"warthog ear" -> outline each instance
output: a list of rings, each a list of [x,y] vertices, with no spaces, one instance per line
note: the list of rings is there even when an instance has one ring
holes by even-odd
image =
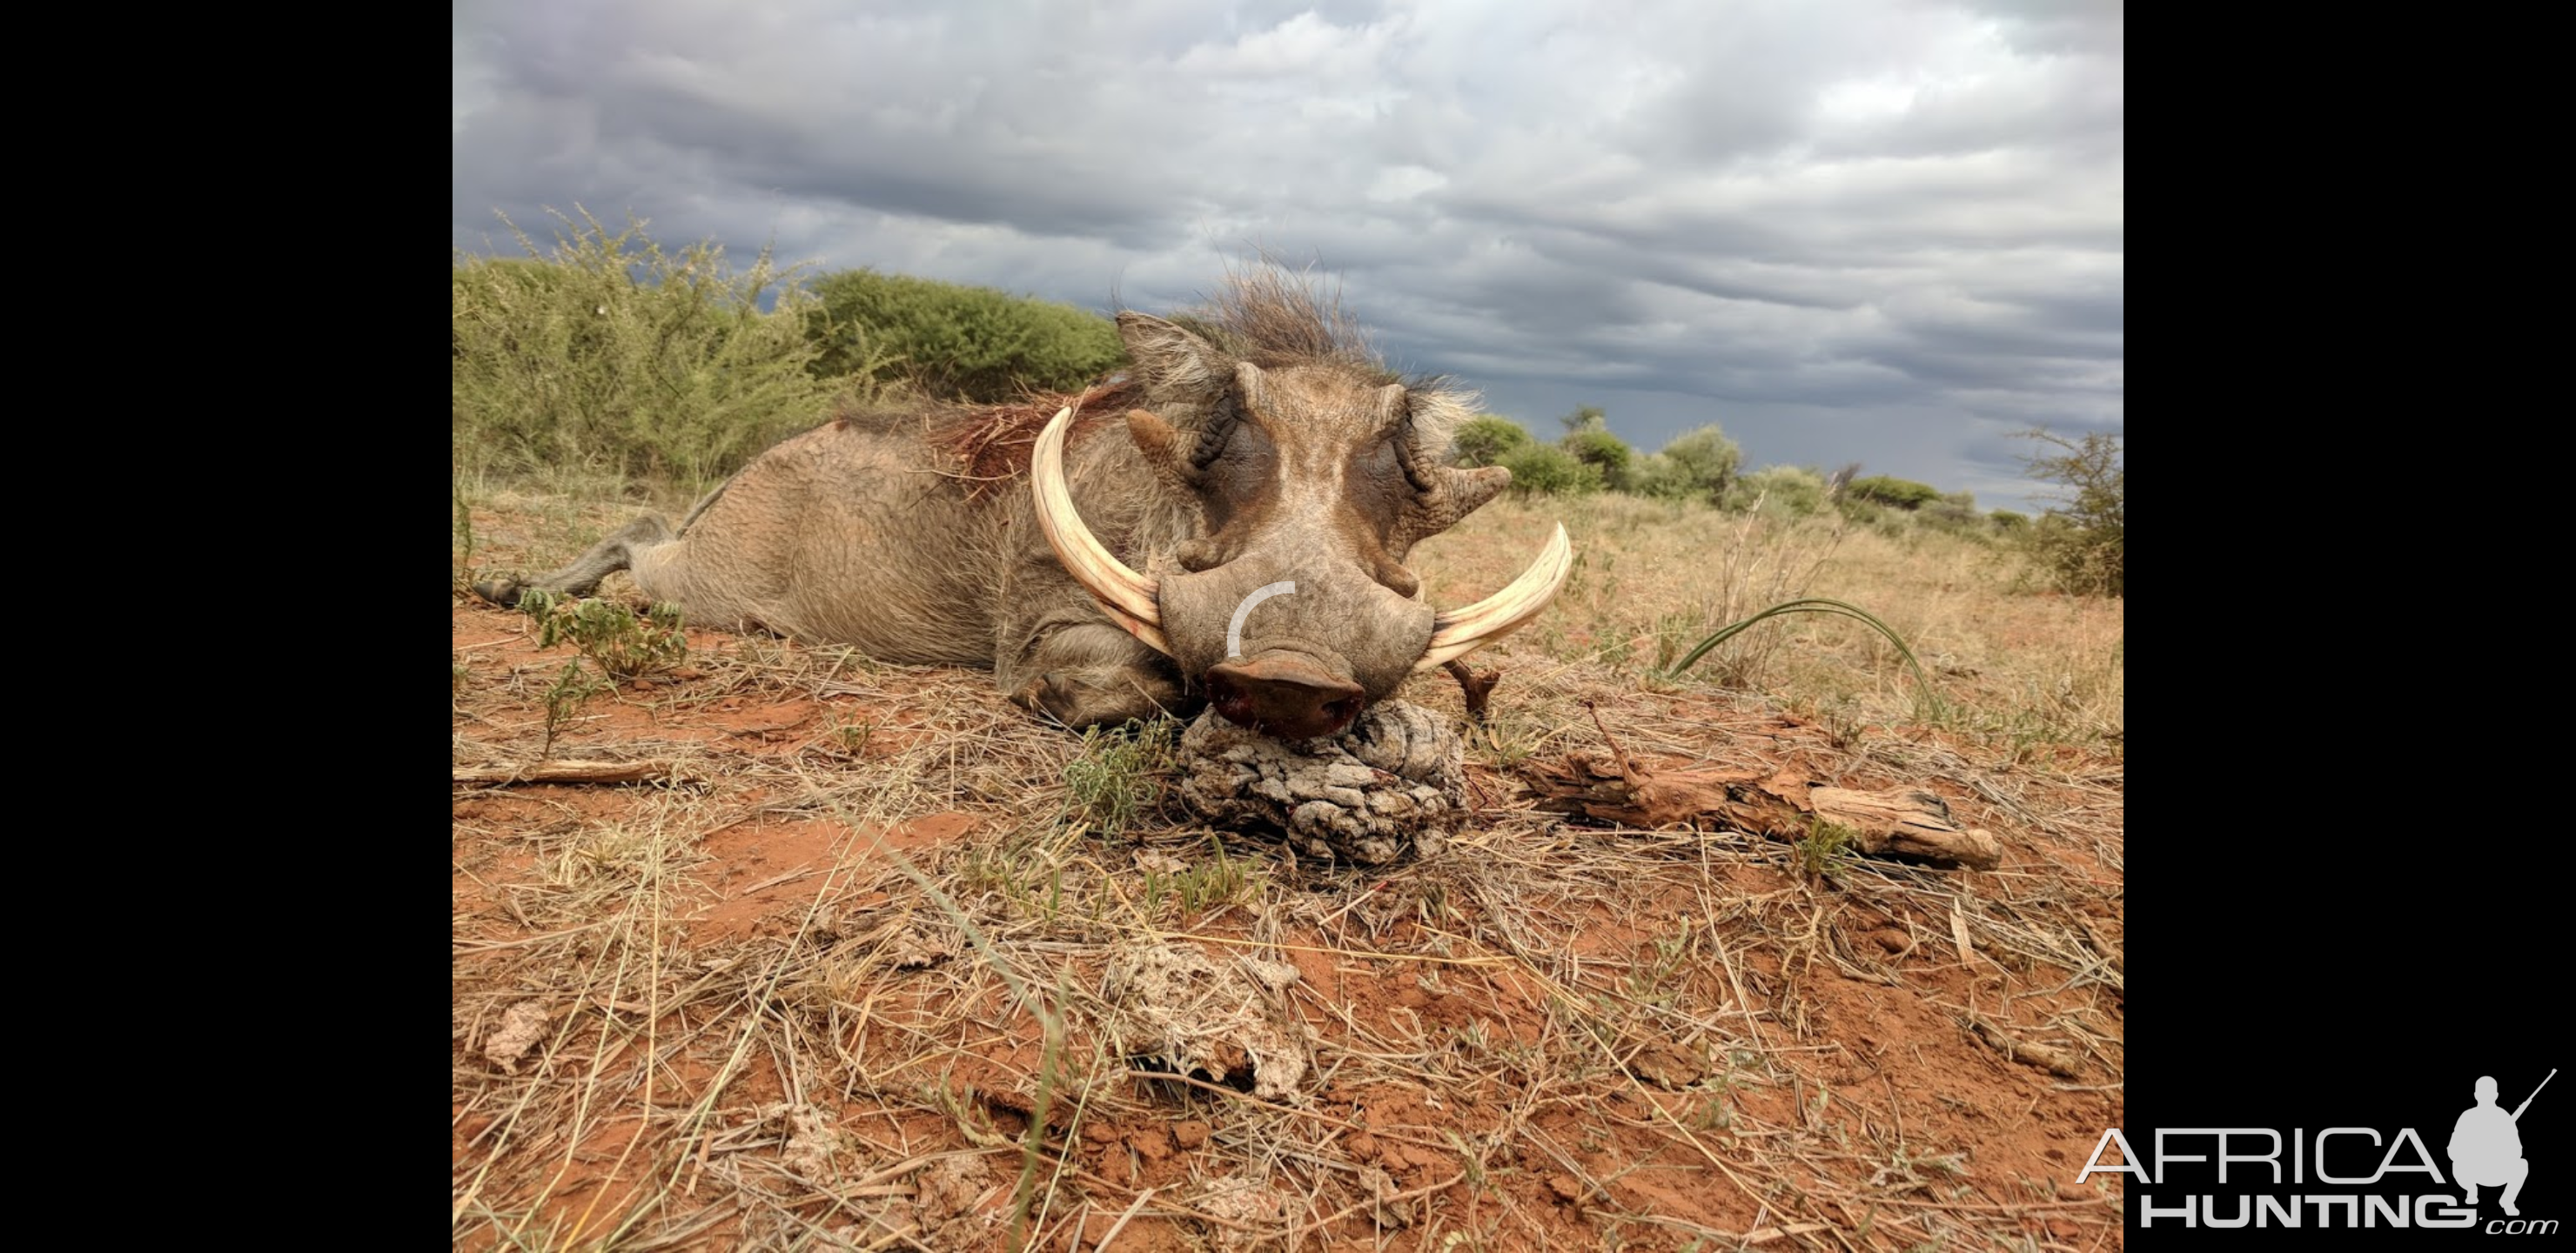
[[[1469,470],[1446,467],[1433,471],[1433,489],[1426,494],[1421,505],[1430,528],[1425,534],[1435,534],[1452,526],[1489,501],[1510,484],[1512,475],[1508,468],[1496,466]]]
[[[1489,501],[1511,483],[1511,472],[1505,467],[1487,467],[1471,470],[1441,466],[1424,468],[1423,480],[1428,484],[1399,518],[1392,532],[1390,550],[1400,554],[1409,551],[1414,544],[1444,532]]]
[[[1196,490],[1204,475],[1180,450],[1182,435],[1158,416],[1144,409],[1132,409],[1126,416],[1128,433],[1150,469],[1167,484],[1184,492]]]
[[[1119,332],[1148,392],[1198,405],[1210,401],[1222,391],[1231,374],[1231,361],[1206,340],[1168,321],[1139,312],[1125,311],[1115,316]]]

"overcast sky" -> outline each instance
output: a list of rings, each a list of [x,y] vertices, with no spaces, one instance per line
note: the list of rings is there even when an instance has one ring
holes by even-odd
[[[514,249],[494,210],[550,239],[549,207],[645,217],[666,244],[713,238],[742,263],[772,239],[783,259],[989,285],[1097,309],[1166,310],[1193,301],[1254,244],[1331,273],[1395,366],[1452,373],[1546,438],[1577,404],[1597,404],[1641,451],[1711,420],[1742,442],[1748,464],[1845,464],[1974,492],[1990,508],[2028,501],[2011,433],[2039,423],[2068,434],[2124,427],[2124,20],[2120,0],[1531,2],[820,0],[457,0],[453,10],[453,243],[479,253]]]

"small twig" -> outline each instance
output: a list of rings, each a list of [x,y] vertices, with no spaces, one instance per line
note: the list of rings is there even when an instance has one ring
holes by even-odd
[[[598,921],[512,940],[466,940],[452,941],[451,949],[453,953],[479,952],[521,947],[594,929],[616,920],[604,919]]]
[[[580,761],[554,760],[513,765],[497,766],[452,766],[452,782],[463,784],[505,785],[537,783],[589,784],[646,782],[666,779],[675,783],[695,783],[697,777],[684,773],[676,762],[665,760],[625,761]]]
[[[2064,1051],[2050,1046],[2019,1041],[1980,1018],[1970,1017],[1966,1023],[1978,1037],[2011,1060],[2039,1066],[2062,1077],[2075,1078],[2081,1075],[2075,1061]]]
[[[1606,742],[1618,758],[1624,778],[1632,784],[1643,781],[1626,751],[1609,732],[1599,713],[1595,702],[1587,700],[1582,702]]]
[[[757,894],[770,888],[782,885],[821,872],[811,866],[807,866],[792,870],[754,884],[735,893],[734,899],[739,899]]]

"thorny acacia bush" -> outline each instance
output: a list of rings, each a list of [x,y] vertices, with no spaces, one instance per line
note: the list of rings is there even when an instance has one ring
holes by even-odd
[[[506,258],[455,253],[452,258],[452,473],[463,475],[569,466],[701,482],[727,474],[774,441],[815,421],[832,387],[806,368],[817,351],[806,335],[804,313],[811,300],[765,250],[749,269],[736,273],[711,242],[667,252],[636,219],[616,232],[582,210],[562,216],[553,249],[543,251],[516,224],[503,220],[527,257]]]
[[[813,370],[827,379],[853,374],[872,377],[880,369],[908,380],[926,394],[992,403],[1015,401],[1030,391],[1077,391],[1125,363],[1125,353],[1112,321],[1070,305],[1014,296],[1003,291],[859,269],[823,276],[811,286],[816,299],[806,312],[808,332],[819,349]]]
[[[2036,429],[2025,436],[2057,451],[2037,453],[2024,464],[2030,477],[2057,484],[2063,489],[2053,497],[2057,507],[2047,510],[2031,530],[2032,551],[2039,564],[2070,592],[2125,597],[2125,463],[2123,435],[2111,432],[2092,432],[2077,440]]]

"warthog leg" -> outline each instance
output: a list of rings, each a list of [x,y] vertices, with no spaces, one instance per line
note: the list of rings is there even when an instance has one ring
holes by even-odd
[[[1002,689],[1015,704],[1074,728],[1154,719],[1167,713],[1186,717],[1205,702],[1183,686],[1169,660],[1118,628],[1097,619],[1074,620],[1058,613],[1043,620],[997,674]]]
[[[472,590],[483,599],[505,607],[515,607],[523,592],[541,590],[578,597],[589,595],[607,574],[633,568],[637,551],[672,541],[673,536],[666,522],[658,515],[644,515],[602,539],[570,564],[553,572],[525,580],[507,576],[475,583]]]

